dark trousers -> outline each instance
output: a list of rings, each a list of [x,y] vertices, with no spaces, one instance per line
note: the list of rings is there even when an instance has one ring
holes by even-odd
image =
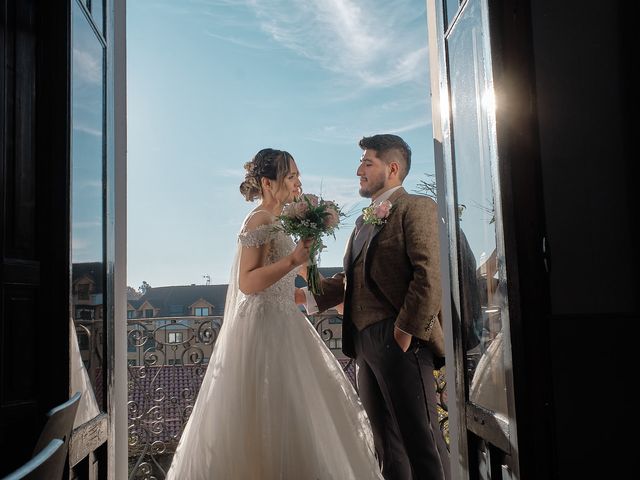
[[[371,422],[376,449],[384,478],[388,480],[448,480],[450,476],[449,453],[439,425],[436,404],[435,380],[433,376],[433,357],[426,345],[414,338],[408,352],[403,352],[393,337],[394,320],[384,320],[355,333],[355,349],[358,368],[357,382],[360,397]]]

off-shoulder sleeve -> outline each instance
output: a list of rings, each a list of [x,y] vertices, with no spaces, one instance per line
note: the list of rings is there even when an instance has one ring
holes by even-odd
[[[242,230],[238,236],[240,242],[243,247],[259,247],[267,243],[272,239],[276,233],[276,230],[273,224],[267,224],[263,225],[260,225],[256,228],[252,230]]]

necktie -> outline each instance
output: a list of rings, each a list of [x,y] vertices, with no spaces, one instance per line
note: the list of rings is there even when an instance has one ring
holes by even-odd
[[[361,215],[356,219],[355,224],[356,235],[358,234],[364,223],[363,215]]]

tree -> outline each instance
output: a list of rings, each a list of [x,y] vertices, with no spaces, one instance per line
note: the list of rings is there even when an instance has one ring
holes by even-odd
[[[141,297],[141,293],[136,290],[132,287],[131,286],[127,286],[127,300],[136,300],[140,298]]]
[[[416,193],[424,195],[429,197],[435,201],[437,201],[437,187],[436,183],[435,174],[425,173],[426,179],[420,180],[415,190]]]
[[[415,190],[416,193],[424,195],[429,197],[437,202],[437,187],[436,183],[435,174],[424,173],[427,179],[420,180]],[[479,206],[482,210],[486,212],[491,214],[491,219],[489,223],[493,223],[495,220],[493,212],[493,208],[483,207]],[[463,212],[466,208],[466,204],[458,204],[458,219],[460,220]]]
[[[138,289],[138,291],[142,294],[140,295],[145,295],[152,287],[145,281],[143,281],[141,286]]]

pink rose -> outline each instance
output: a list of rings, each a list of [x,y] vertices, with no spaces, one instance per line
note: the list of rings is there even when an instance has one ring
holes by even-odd
[[[325,227],[329,229],[334,228],[339,224],[339,213],[335,207],[328,207],[325,212],[325,215],[323,221]]]
[[[369,207],[363,208],[363,219],[364,223],[368,224],[377,225],[382,225],[386,223],[393,206],[390,201],[387,200],[377,205],[370,205]]]
[[[282,214],[284,216],[291,218],[295,217],[295,203],[288,203],[283,207]]]
[[[292,209],[292,216],[294,216],[299,219],[303,219],[307,215],[309,208],[306,202],[304,201],[299,201],[292,204],[293,208]]]
[[[375,207],[374,213],[377,218],[382,219],[386,218],[389,214],[390,213],[391,205],[392,205],[390,201],[386,200]]]
[[[319,199],[316,195],[310,194],[304,194],[303,197],[307,199],[313,207],[315,207],[319,205]]]

